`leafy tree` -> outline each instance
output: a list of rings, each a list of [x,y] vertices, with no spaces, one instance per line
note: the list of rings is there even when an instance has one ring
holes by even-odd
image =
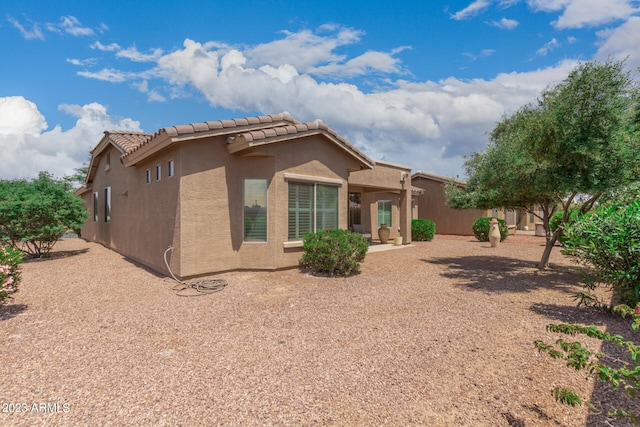
[[[88,215],[82,200],[67,190],[69,186],[64,181],[56,180],[47,172],[41,172],[37,178],[31,181],[19,180],[0,181],[0,241],[5,242],[17,249],[22,250],[31,256],[38,257],[46,256],[64,232],[70,229],[77,230],[81,228]]]
[[[577,206],[581,214],[589,211],[603,193],[637,179],[640,171],[640,147],[638,128],[640,117],[637,84],[624,69],[624,61],[609,61],[602,63],[594,61],[577,66],[564,81],[545,90],[535,104],[528,104],[509,116],[505,116],[490,133],[490,142],[485,152],[474,152],[465,163],[468,179],[466,190],[462,190],[451,184],[446,187],[448,203],[452,208],[465,209],[469,208],[484,209],[500,208],[524,210],[536,216],[542,221],[546,234],[546,245],[540,264],[541,269],[547,267],[552,249],[569,218],[571,208]],[[559,227],[553,232],[548,222],[556,211],[563,213]],[[536,206],[541,208],[541,215],[532,208]]]
[[[63,180],[67,185],[69,190],[75,189],[83,185],[85,181],[86,177],[88,173],[88,164],[84,163],[80,168],[75,168],[73,175],[64,175]]]

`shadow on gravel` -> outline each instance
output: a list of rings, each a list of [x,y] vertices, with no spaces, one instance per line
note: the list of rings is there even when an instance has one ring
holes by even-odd
[[[41,262],[54,259],[58,259],[71,257],[83,254],[88,252],[88,248],[78,250],[58,251],[53,250],[46,256],[38,258],[39,257],[29,257],[25,256],[24,263],[34,262]]]
[[[0,306],[0,321],[7,320],[17,316],[27,309],[29,307],[24,304],[10,304],[6,305]]]
[[[463,256],[461,257],[433,258],[420,260],[426,263],[441,266],[445,268],[440,274],[447,278],[456,280],[459,286],[487,292],[506,292],[521,293],[540,288],[566,289],[566,293],[576,293],[575,285],[579,283],[580,279],[579,272],[574,268],[566,266],[556,266],[552,265],[549,269],[541,270],[537,268],[534,262],[513,258],[490,256]]]

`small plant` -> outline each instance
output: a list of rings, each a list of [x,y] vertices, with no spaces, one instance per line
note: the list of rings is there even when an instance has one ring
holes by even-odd
[[[20,272],[19,267],[23,260],[23,256],[22,252],[9,246],[7,247],[0,247],[0,305],[3,305],[9,298],[10,300],[12,294],[18,291],[18,285],[20,281]]]
[[[564,254],[574,257],[581,263],[591,268],[584,273],[583,281],[585,286],[588,290],[594,290],[599,284],[613,289],[620,303],[633,307],[640,302],[640,237],[640,199],[625,204],[608,206],[600,208],[591,214],[583,216],[570,225],[564,232],[566,236]],[[585,304],[593,298],[587,294],[579,294]]]
[[[369,246],[366,238],[360,234],[345,230],[335,229],[333,230],[327,230],[314,233],[307,233],[304,238],[303,245],[304,252],[300,262],[304,266],[308,268],[315,273],[327,273],[331,276],[339,275],[346,276],[352,274],[358,270],[361,262],[364,260]]]
[[[473,232],[478,241],[484,242],[489,242],[490,223],[493,218],[491,217],[481,217],[476,220],[473,224]],[[508,227],[506,221],[501,219],[497,219],[499,224],[499,228],[501,237],[501,241],[505,240],[508,236]]]
[[[435,227],[436,225],[434,221],[427,219],[413,219],[411,223],[412,240],[419,241],[431,241],[435,234]]]
[[[592,376],[599,381],[607,383],[615,390],[621,390],[631,397],[636,398],[640,389],[640,347],[633,342],[624,340],[621,335],[612,335],[594,326],[587,326],[560,324],[551,324],[546,327],[548,331],[572,336],[583,335],[616,345],[624,349],[628,355],[630,362],[621,361],[610,357],[602,353],[598,353],[585,347],[579,341],[567,341],[561,338],[556,341],[554,345],[547,344],[540,340],[535,341],[534,345],[540,353],[545,353],[554,359],[559,359],[565,361],[567,366],[578,371],[586,370],[588,376]],[[552,390],[552,394],[558,402],[572,406],[582,406],[583,401],[573,390],[561,387],[557,387]],[[623,316],[631,315],[633,319],[632,327],[635,332],[640,326],[640,304],[635,310],[626,305],[619,305],[613,310]],[[634,411],[620,408],[614,408],[609,415],[623,417],[636,424],[640,421],[640,414]],[[608,359],[620,367],[616,368],[607,363]]]

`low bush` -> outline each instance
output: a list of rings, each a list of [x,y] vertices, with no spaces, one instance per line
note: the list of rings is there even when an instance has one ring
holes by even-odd
[[[413,219],[411,223],[412,240],[417,241],[431,241],[435,234],[435,227],[436,225],[434,221],[427,219]]]
[[[20,272],[19,267],[23,260],[23,256],[22,252],[10,246],[6,247],[0,247],[0,305],[4,304],[11,296],[14,293],[18,291],[18,285],[20,281]]]
[[[585,272],[584,280],[585,286],[592,291],[599,284],[609,287],[615,291],[620,303],[633,307],[640,302],[640,227],[640,200],[636,200],[627,204],[616,204],[600,208],[589,215],[582,216],[563,231],[566,236],[564,254],[575,257],[577,261],[592,268]],[[591,298],[582,294],[582,300]]]
[[[483,217],[477,219],[473,224],[472,228],[475,236],[479,241],[484,242],[488,242],[489,240],[490,224],[493,217]],[[501,241],[505,240],[508,236],[508,227],[506,221],[501,219],[497,219],[499,223],[499,228],[501,236]]]
[[[354,273],[359,269],[360,263],[364,260],[369,246],[366,238],[360,234],[345,230],[335,229],[333,230],[327,230],[314,233],[307,233],[303,242],[303,248],[304,252],[300,262],[304,266],[308,268],[315,273],[326,273],[332,276],[338,275],[347,276]]]

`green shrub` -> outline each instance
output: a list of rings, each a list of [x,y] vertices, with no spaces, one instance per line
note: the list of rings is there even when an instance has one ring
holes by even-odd
[[[493,218],[491,217],[483,217],[478,219],[472,224],[473,232],[475,236],[479,241],[484,242],[489,242],[490,223]],[[506,221],[501,219],[497,219],[499,223],[499,228],[501,236],[501,241],[505,240],[508,236],[508,227]]]
[[[583,216],[565,229],[565,249],[562,253],[575,257],[581,263],[591,267],[590,271],[586,272],[584,279],[586,288],[593,289],[599,284],[611,287],[619,297],[621,303],[633,307],[640,301],[640,232],[640,200],[636,200],[627,204],[615,205],[599,208],[591,214]],[[590,298],[582,294],[583,300]]]
[[[0,305],[4,304],[7,299],[11,298],[11,294],[17,292],[20,279],[20,272],[19,267],[23,260],[23,256],[22,252],[10,246],[6,247],[0,247]]]
[[[415,219],[411,221],[412,240],[419,241],[431,241],[435,234],[435,227],[436,225],[434,221],[427,219]]]
[[[304,252],[300,262],[304,266],[316,273],[327,273],[332,276],[337,275],[347,276],[357,271],[361,263],[365,257],[369,246],[366,238],[360,234],[345,230],[335,229],[333,230],[327,230],[314,233],[307,233],[304,238],[303,245]]]

